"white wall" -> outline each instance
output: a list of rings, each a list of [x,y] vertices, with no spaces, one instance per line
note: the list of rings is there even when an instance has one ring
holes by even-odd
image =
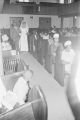
[[[63,23],[63,28],[69,27],[68,28],[74,27],[73,26],[73,17],[66,17],[68,18],[64,18]]]
[[[0,29],[3,28],[9,28],[10,26],[9,16],[7,15],[1,15],[0,13]]]
[[[51,25],[53,28],[53,25],[59,28],[60,26],[60,18],[57,17],[59,16],[55,16],[41,15],[25,15],[21,14],[23,15],[18,14],[17,16],[17,14],[15,15],[11,14],[13,15],[9,14],[0,14],[0,29],[3,28],[10,28],[10,17],[24,17],[24,19],[28,22],[29,28],[38,28],[39,26],[39,17],[51,17]]]
[[[58,28],[62,27],[61,26],[61,18],[57,16],[53,16],[52,18],[51,16],[51,23],[52,27],[55,26]]]
[[[76,17],[76,27],[79,28],[80,28],[80,16]]]

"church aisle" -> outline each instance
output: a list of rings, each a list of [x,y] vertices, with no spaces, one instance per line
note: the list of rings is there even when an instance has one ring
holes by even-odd
[[[36,84],[41,86],[46,98],[48,106],[48,120],[74,120],[74,117],[68,103],[67,98],[65,94],[64,87],[62,87],[53,79],[52,75],[47,72],[43,67],[43,66],[40,65],[32,55],[28,53],[23,52],[21,53],[21,57],[25,62],[25,63],[29,65],[31,70],[35,71],[34,72],[33,78],[31,82],[31,86],[36,85]]]

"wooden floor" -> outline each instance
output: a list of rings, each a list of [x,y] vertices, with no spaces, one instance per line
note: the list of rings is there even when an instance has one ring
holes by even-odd
[[[21,53],[21,58],[26,62],[24,63],[29,64],[31,70],[32,69],[34,71],[34,75],[32,80],[31,83],[32,87],[34,85],[39,85],[41,86],[46,98],[48,106],[48,120],[74,120],[74,117],[69,106],[65,92],[64,93],[64,88],[61,87],[52,76],[53,75],[51,75],[43,68],[44,67],[40,65],[33,56],[28,53],[23,53],[25,52]]]

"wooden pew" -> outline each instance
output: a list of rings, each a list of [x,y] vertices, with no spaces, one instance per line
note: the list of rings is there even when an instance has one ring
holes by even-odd
[[[32,88],[29,95],[28,101],[31,102],[32,102],[32,107],[35,119],[36,120],[47,120],[48,114],[48,109],[46,99],[44,94],[40,86],[36,86]],[[38,100],[38,102],[33,102],[31,101],[36,101],[34,100]]]
[[[8,112],[4,113],[0,115],[0,120],[47,120],[48,109],[47,106],[46,100],[42,90],[41,90],[40,86],[36,86],[32,88],[29,94],[29,101],[25,104],[19,107]]]

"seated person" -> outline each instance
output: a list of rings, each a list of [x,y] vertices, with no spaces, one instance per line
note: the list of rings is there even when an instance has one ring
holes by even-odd
[[[28,71],[24,71],[23,75],[19,77],[13,89],[13,91],[7,91],[5,95],[3,96],[2,101],[2,105],[3,107],[1,108],[5,110],[2,112],[5,112],[13,109],[19,107],[19,105],[23,105],[24,103],[28,101],[28,97],[27,96],[29,92],[30,89],[29,82],[32,77],[33,73],[31,70],[26,70]]]
[[[27,102],[26,97],[27,93],[28,94],[30,88],[29,83],[29,82],[31,79],[33,75],[33,72],[29,70],[25,71],[24,71],[23,75],[20,77],[19,78],[16,83],[13,89],[13,93],[15,93],[17,97],[19,105],[20,104],[21,105],[25,103],[26,100]]]
[[[3,97],[2,105],[3,105],[6,111],[11,110],[12,110],[17,103],[18,102],[16,94],[11,91],[7,91],[6,95]]]
[[[72,65],[75,54],[74,50],[73,50],[71,45],[72,45],[71,41],[69,40],[64,43],[65,48],[62,52],[62,56],[61,57],[62,61],[65,66],[65,72],[66,74],[70,74],[71,72],[71,65]]]
[[[8,38],[7,34],[3,34],[5,35],[2,35],[2,49],[3,51],[7,50],[11,50],[12,48],[9,42],[9,36]]]

